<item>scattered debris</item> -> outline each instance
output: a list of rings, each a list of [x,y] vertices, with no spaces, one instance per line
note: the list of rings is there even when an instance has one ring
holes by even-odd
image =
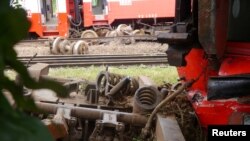
[[[152,112],[164,98],[169,97],[173,91],[179,91],[175,89],[174,90],[171,84],[165,83],[161,86],[157,86],[152,80],[145,76],[141,76],[137,78],[132,78],[128,76],[112,73],[108,71],[108,67],[105,71],[101,71],[97,77],[96,82],[89,82],[85,80],[70,79],[54,78],[47,76],[48,69],[48,65],[44,64],[37,64],[29,67],[30,74],[38,81],[42,81],[44,79],[54,80],[62,84],[67,88],[69,95],[67,98],[57,98],[53,92],[45,89],[36,90],[32,90],[31,94],[34,99],[39,111],[32,111],[33,115],[37,115],[49,129],[55,139],[66,139],[98,141],[104,139],[108,141],[121,141],[126,140],[131,141],[135,139],[142,140],[140,135],[141,131],[148,121],[148,117]],[[185,91],[184,91],[172,100],[158,111],[156,120],[154,118],[150,131],[150,135],[146,140],[177,138],[169,134],[164,134],[164,131],[168,128],[161,129],[166,125],[166,121],[172,124],[175,128],[179,135],[178,139],[183,140],[185,136],[186,141],[195,140],[200,141],[200,137],[201,131],[193,110],[191,105],[185,95]]]

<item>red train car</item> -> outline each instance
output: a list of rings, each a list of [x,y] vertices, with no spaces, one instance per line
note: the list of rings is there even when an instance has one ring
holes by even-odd
[[[95,29],[101,26],[110,27],[115,27],[120,24],[126,24],[137,25],[140,21],[143,25],[152,26],[161,23],[168,22],[172,22],[175,15],[175,0],[157,0],[159,1],[151,0],[19,0],[19,3],[27,12],[32,25],[30,29],[30,35],[39,37],[58,36],[64,36],[66,37],[72,34],[81,34],[82,30],[93,28]]]
[[[248,13],[250,4],[250,1],[246,0],[193,0],[193,11],[192,15],[184,16],[179,12],[177,17],[185,17],[174,25],[177,30],[170,33],[166,33],[159,36],[159,40],[164,40],[169,43],[168,54],[168,61],[170,65],[177,66],[179,75],[182,80],[187,82],[191,80],[197,80],[188,90],[188,96],[193,105],[194,108],[201,125],[206,128],[210,125],[249,125],[250,113],[249,84],[250,85],[249,77],[250,69],[250,31],[249,29],[250,17]],[[188,9],[186,4],[183,9]],[[184,0],[178,0],[183,2]],[[191,28],[188,26],[194,26]],[[179,22],[183,24],[178,24]]]
[[[127,22],[135,21],[139,19],[149,19],[153,20],[162,19],[169,19],[174,17],[175,15],[175,0],[157,0],[159,1],[151,0],[103,0],[97,1],[100,3],[94,3],[93,1],[89,0],[83,0],[84,26],[87,27],[95,25],[111,25],[115,23],[123,20],[127,20]]]

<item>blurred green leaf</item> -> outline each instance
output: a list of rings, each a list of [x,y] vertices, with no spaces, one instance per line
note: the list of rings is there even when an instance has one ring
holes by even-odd
[[[25,87],[32,89],[48,88],[54,90],[58,95],[63,97],[67,96],[66,89],[57,82],[49,81],[43,81],[38,83],[33,80],[30,76],[25,66],[21,62],[17,61],[17,55],[13,48],[16,43],[21,40],[27,36],[30,25],[28,21],[26,16],[26,12],[22,9],[18,8],[14,8],[9,6],[10,2],[9,0],[0,0],[0,17],[4,20],[0,22],[0,105],[0,140],[3,141],[51,141],[53,140],[48,130],[41,121],[35,118],[30,116],[23,113],[23,111],[28,110],[35,108],[34,101],[30,98],[24,97],[23,92],[23,88],[7,78],[4,74],[4,70],[6,69],[6,65],[10,67],[19,74],[22,81]],[[3,94],[3,90],[8,90],[11,94],[16,106],[15,109],[12,107]]]
[[[0,95],[1,106],[0,109],[0,122],[1,126],[0,131],[0,137],[1,141],[53,141],[53,139],[47,129],[40,120],[37,119],[24,114],[24,113],[17,111],[16,111],[10,107],[9,106],[8,102],[5,97],[1,94]],[[8,110],[5,108],[8,107]]]

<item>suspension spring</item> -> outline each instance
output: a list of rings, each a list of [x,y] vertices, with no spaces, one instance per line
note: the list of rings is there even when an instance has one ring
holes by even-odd
[[[100,95],[104,95],[106,96],[114,86],[118,84],[122,79],[126,77],[126,76],[118,74],[107,72],[109,71],[101,71],[97,77],[96,88]],[[133,78],[129,78],[131,79],[130,83],[119,91],[122,95],[134,95],[135,91],[138,89],[139,85],[137,80]]]
[[[161,100],[161,95],[159,91],[155,87],[151,86],[140,87],[135,93],[134,100],[133,112],[136,113],[140,113],[144,114],[147,113],[152,112],[152,111],[157,105]]]

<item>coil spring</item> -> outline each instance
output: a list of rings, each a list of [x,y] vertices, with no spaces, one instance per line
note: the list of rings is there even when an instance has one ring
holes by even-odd
[[[123,75],[112,73],[111,73],[107,71],[104,71],[100,72],[97,78],[97,85],[96,83],[97,90],[101,95],[105,95],[109,92],[111,88],[120,82],[125,76]],[[139,85],[136,79],[132,78],[131,77],[131,82],[125,87],[120,91],[123,95],[133,95],[137,89],[138,89]]]
[[[150,90],[145,89],[145,90],[140,91],[140,93],[138,95],[138,100],[139,100],[141,104],[146,105],[153,105],[156,101],[156,97],[154,93]]]
[[[160,102],[161,98],[160,93],[155,87],[151,86],[146,86],[138,89],[135,94],[134,105],[134,109],[132,110],[136,113],[147,113],[152,111],[157,105]]]

